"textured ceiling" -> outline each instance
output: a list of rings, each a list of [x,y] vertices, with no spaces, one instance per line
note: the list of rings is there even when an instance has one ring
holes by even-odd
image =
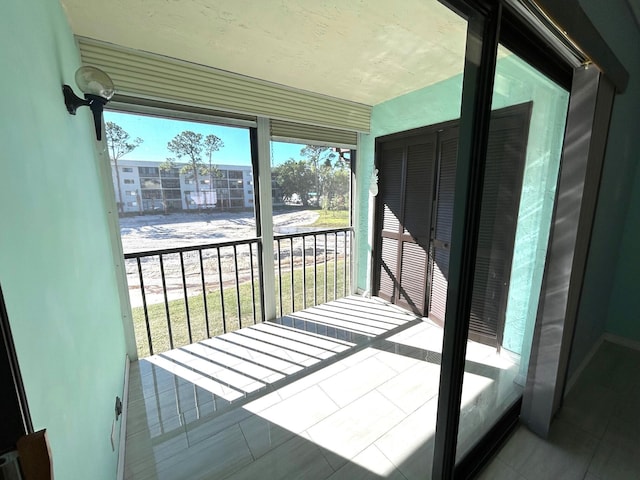
[[[190,0],[61,0],[75,34],[180,59],[331,96],[373,105],[461,73],[463,64],[466,22],[434,0]]]

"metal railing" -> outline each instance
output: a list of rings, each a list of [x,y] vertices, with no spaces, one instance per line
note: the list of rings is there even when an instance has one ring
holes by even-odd
[[[275,236],[274,241],[274,266],[276,279],[264,279],[262,264],[262,244],[259,238],[176,248],[129,253],[124,255],[138,353],[141,358],[216,336],[265,320],[264,303],[264,281],[274,281],[279,316],[348,295],[350,288],[350,279],[352,228],[343,228]]]
[[[260,238],[125,254],[126,267],[137,346],[140,357],[171,349],[240,328],[249,324],[264,320],[263,301],[261,250]]]
[[[277,280],[276,289],[280,316],[346,296],[350,288],[350,256],[352,227],[335,229],[313,231],[288,235],[279,235],[274,238],[274,248],[276,263],[275,268]]]

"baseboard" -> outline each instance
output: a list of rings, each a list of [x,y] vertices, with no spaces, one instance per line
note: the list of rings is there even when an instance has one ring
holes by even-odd
[[[122,402],[122,413],[120,419],[121,424],[120,429],[119,449],[118,456],[117,473],[116,480],[124,480],[125,447],[127,434],[126,430],[127,422],[128,402],[129,382],[130,360],[127,354],[125,361],[125,365],[124,388]]]
[[[605,333],[603,336],[605,341],[607,341],[632,349],[640,351],[640,341],[637,341],[609,333]]]
[[[594,344],[576,370],[571,376],[567,382],[565,389],[564,397],[565,399],[575,385],[578,379],[589,363],[595,355],[598,350],[605,341],[605,334],[602,334]]]

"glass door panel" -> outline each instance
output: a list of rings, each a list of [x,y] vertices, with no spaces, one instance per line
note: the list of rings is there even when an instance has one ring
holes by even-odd
[[[495,423],[521,396],[525,384],[531,344],[546,255],[560,161],[569,93],[500,44],[496,69],[477,251],[468,342],[467,346],[456,459],[460,460]]]

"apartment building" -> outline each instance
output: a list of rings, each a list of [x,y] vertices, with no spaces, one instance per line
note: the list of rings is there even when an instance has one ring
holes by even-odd
[[[253,207],[253,180],[251,166],[227,165],[219,166],[217,173],[198,177],[198,189],[193,175],[180,173],[180,166],[168,169],[161,168],[162,162],[135,160],[119,160],[117,173],[113,161],[111,165],[113,183],[117,202],[122,202],[122,213],[138,213],[158,211],[194,210],[200,208],[233,209]]]

